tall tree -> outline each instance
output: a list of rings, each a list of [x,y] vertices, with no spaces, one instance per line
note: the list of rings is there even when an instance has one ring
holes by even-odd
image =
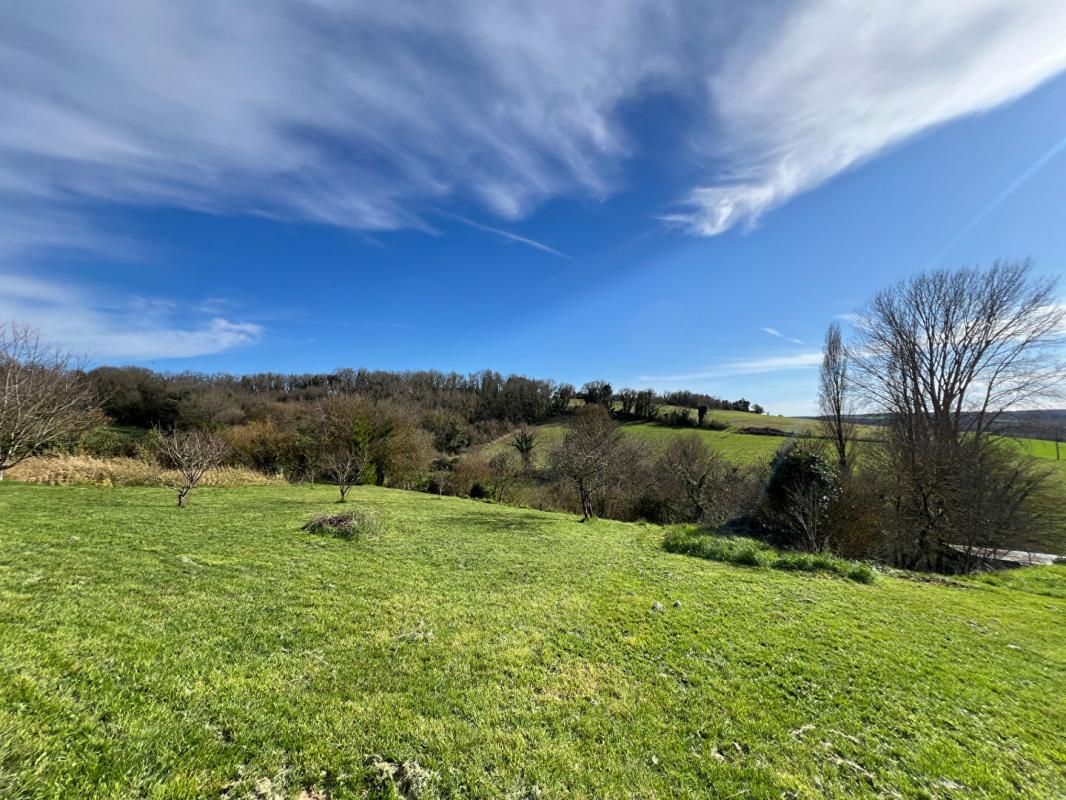
[[[848,470],[856,429],[852,416],[852,388],[849,374],[848,353],[843,343],[839,324],[833,322],[826,333],[820,376],[819,404],[821,415],[821,425],[827,438],[831,441],[835,450],[839,469],[844,473]]]
[[[70,354],[42,344],[36,331],[26,326],[0,324],[0,481],[6,470],[27,458],[52,447],[72,441],[101,421],[95,406],[93,389]]]
[[[852,352],[856,381],[873,410],[888,415],[884,470],[895,483],[893,557],[905,567],[940,568],[962,544],[967,548],[989,529],[998,537],[1020,534],[1027,525],[1024,499],[1039,487],[1039,476],[1020,474],[1028,468],[1015,460],[989,433],[1004,411],[1038,402],[1057,392],[1064,378],[1061,334],[1066,313],[1055,301],[1055,280],[1036,278],[1028,261],[995,264],[989,269],[940,270],[919,275],[880,292],[857,321],[859,340]],[[987,506],[990,497],[999,509],[1016,509],[1016,513],[991,525],[975,520],[972,509]],[[996,543],[984,537],[983,549]]]

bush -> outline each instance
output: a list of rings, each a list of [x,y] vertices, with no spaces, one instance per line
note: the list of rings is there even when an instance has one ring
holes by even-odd
[[[457,460],[452,471],[451,493],[461,497],[482,498],[490,496],[489,488],[493,479],[491,467],[484,457],[472,455],[468,455]],[[449,493],[446,487],[445,493]]]
[[[775,459],[764,494],[760,514],[763,523],[770,532],[775,543],[789,548],[817,552],[829,549],[831,529],[830,515],[840,494],[840,479],[836,468],[812,446],[790,443],[781,449]]]
[[[349,540],[359,537],[375,536],[383,532],[383,526],[378,517],[370,512],[357,510],[338,514],[325,514],[314,517],[302,526],[301,530],[311,533],[334,536],[338,538]]]
[[[770,568],[782,570],[832,574],[865,584],[873,583],[877,573],[869,563],[844,560],[826,553],[804,553],[789,551],[781,552],[760,541],[746,537],[717,535],[695,526],[675,526],[668,529],[664,537],[663,546],[666,551],[717,561],[747,566]]]
[[[678,408],[660,412],[656,420],[661,424],[673,427],[692,427],[696,425],[696,421],[693,416],[690,409],[686,408]]]
[[[146,432],[135,429],[118,428],[106,425],[92,429],[81,436],[78,443],[78,452],[83,455],[98,458],[137,458],[140,454],[141,444]]]

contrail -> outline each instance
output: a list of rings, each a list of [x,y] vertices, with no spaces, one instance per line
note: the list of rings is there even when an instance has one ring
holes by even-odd
[[[1066,150],[1066,137],[1063,137],[1019,175],[981,211],[940,248],[927,264],[927,268],[934,266],[949,251],[961,240],[979,225],[1021,186],[1064,150]]]
[[[549,246],[539,241],[518,235],[505,230],[481,224],[463,216],[437,209],[438,214],[454,219],[475,229],[498,236],[509,241],[525,245],[538,250],[563,259],[573,261],[574,257]]]

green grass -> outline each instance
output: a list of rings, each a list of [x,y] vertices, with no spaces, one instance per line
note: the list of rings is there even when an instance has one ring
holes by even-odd
[[[372,762],[415,763],[434,773],[432,797],[676,797],[809,798],[1060,797],[1066,794],[1066,600],[1066,567],[1028,568],[1014,583],[965,582],[970,588],[885,577],[868,586],[831,576],[736,566],[664,552],[659,528],[611,522],[580,524],[572,517],[376,488],[355,488],[349,504],[379,518],[382,534],[349,541],[299,531],[314,514],[338,511],[332,487],[198,489],[183,512],[163,490],[0,485],[0,798],[249,797],[265,777],[278,796],[294,797],[309,787],[337,798],[381,796],[384,770]]]
[[[873,583],[876,578],[876,572],[869,564],[842,559],[827,553],[781,552],[760,541],[748,537],[718,535],[694,525],[679,525],[670,527],[664,538],[664,548],[669,552],[685,554],[716,561],[755,567],[767,567],[781,570],[831,574],[850,579],[860,583]]]
[[[623,430],[628,434],[642,439],[657,448],[664,446],[674,437],[686,434],[696,434],[724,458],[735,464],[757,464],[768,463],[782,444],[790,440],[785,437],[742,434],[731,430],[719,431],[700,429],[673,428],[649,423],[631,423],[623,425]]]
[[[622,429],[628,435],[641,439],[654,449],[662,448],[674,437],[686,434],[696,434],[725,458],[735,464],[755,464],[768,463],[782,443],[790,440],[784,437],[741,434],[731,430],[721,431],[691,428],[675,428],[652,423],[635,422],[622,424]],[[536,428],[539,438],[535,455],[538,465],[546,465],[549,451],[562,440],[566,430],[565,423],[550,423]],[[509,447],[510,434],[485,445],[480,451],[488,457]],[[729,412],[738,414],[743,412]]]
[[[1006,441],[1011,443],[1023,452],[1036,458],[1066,463],[1066,443],[1060,443],[1056,450],[1056,442],[1048,440],[1010,437],[1001,437]]]

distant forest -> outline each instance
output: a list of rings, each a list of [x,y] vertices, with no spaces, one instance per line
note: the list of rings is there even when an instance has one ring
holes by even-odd
[[[656,420],[663,405],[706,410],[725,409],[763,413],[762,407],[745,399],[730,400],[684,390],[662,394],[650,390],[614,389],[607,381],[590,381],[579,389],[570,384],[486,370],[466,375],[433,371],[401,372],[343,369],[328,373],[302,374],[263,373],[238,376],[228,374],[160,373],[145,368],[104,366],[88,373],[101,408],[116,424],[145,428],[218,428],[289,416],[328,397],[354,395],[420,416],[432,434],[439,425],[441,413],[469,427],[464,436],[471,440],[486,440],[519,423],[537,424],[565,412],[575,400],[612,407],[618,416]],[[442,450],[462,449],[445,446]]]

